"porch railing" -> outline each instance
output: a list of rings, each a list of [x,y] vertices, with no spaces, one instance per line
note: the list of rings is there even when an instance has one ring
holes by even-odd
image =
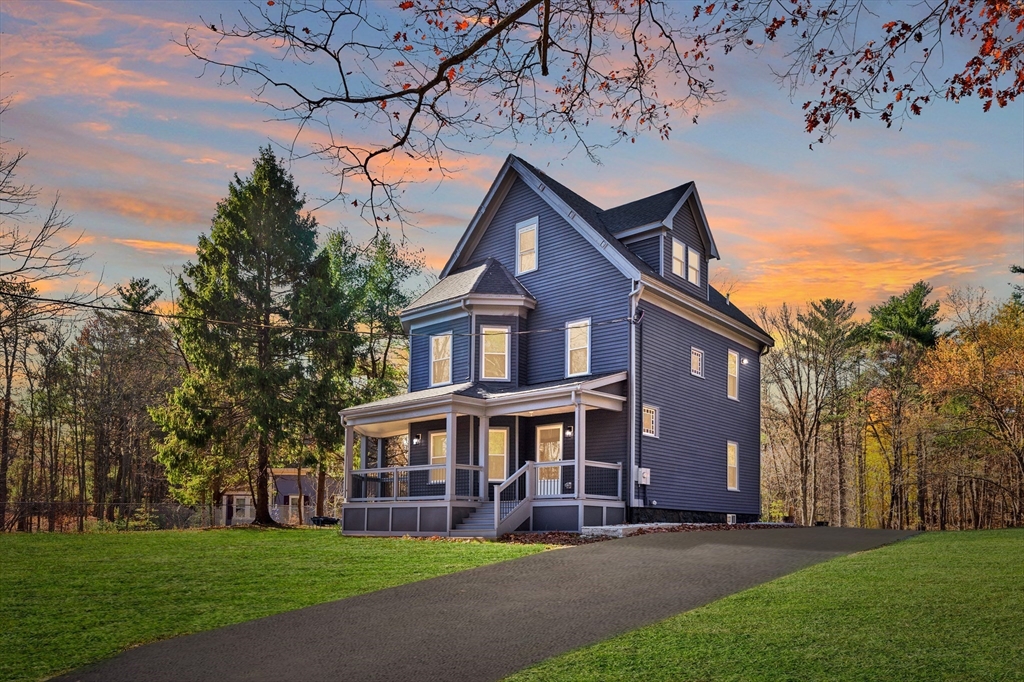
[[[572,498],[576,496],[575,485],[575,460],[562,460],[549,462],[535,462],[535,483],[534,498]]]
[[[354,502],[410,500],[442,500],[446,498],[446,480],[448,473],[446,465],[421,465],[375,469],[353,470],[351,494],[349,500]],[[483,473],[483,466],[456,464],[455,477],[455,498],[462,500],[479,500],[479,480]]]
[[[622,500],[622,463],[612,464],[587,460],[585,471],[585,496],[589,498]]]
[[[456,499],[465,500],[476,500],[480,499],[479,495],[480,487],[480,478],[483,474],[484,470],[483,466],[456,464],[455,489],[455,495]]]
[[[426,500],[445,499],[445,490],[447,471],[446,465],[421,465],[375,469],[352,470],[352,475],[350,501]]]

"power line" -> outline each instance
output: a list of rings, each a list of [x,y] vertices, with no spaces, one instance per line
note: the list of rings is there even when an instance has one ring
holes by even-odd
[[[58,299],[7,292],[0,292],[1,295],[24,300],[81,308],[104,312],[127,313],[158,319],[180,321],[188,321],[206,324],[230,326],[241,328],[289,332],[304,332],[346,335],[413,338],[417,337],[428,338],[438,334],[408,333],[376,333],[367,331],[340,329],[330,329],[300,326],[266,324],[254,322],[223,320],[178,314],[161,313],[148,310],[142,310],[76,301]],[[565,326],[545,329],[510,331],[512,335],[524,335],[545,333],[566,332]],[[589,323],[591,328],[622,322],[634,322],[629,316]],[[463,337],[484,337],[484,333],[450,333],[454,336]]]

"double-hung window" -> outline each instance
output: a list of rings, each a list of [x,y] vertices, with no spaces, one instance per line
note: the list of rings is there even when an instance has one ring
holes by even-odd
[[[728,350],[728,371],[727,394],[728,398],[738,401],[738,380],[739,356],[736,351]]]
[[[683,243],[673,238],[672,241],[672,273],[680,277],[685,277],[685,248]]]
[[[738,491],[738,444],[729,440],[727,443],[727,486],[730,491]]]
[[[566,377],[590,374],[590,319],[566,323]]]
[[[447,433],[443,431],[438,432],[431,432],[429,435],[429,452],[431,465],[447,465]],[[446,468],[430,469],[430,483],[445,483],[446,477]]]
[[[507,470],[508,444],[509,428],[490,428],[488,432],[488,481],[500,482],[506,480]]]
[[[688,259],[687,278],[689,282],[700,287],[700,256],[699,252],[692,248],[688,248]]]
[[[538,218],[534,218],[517,223],[517,257],[516,274],[519,275],[536,270],[538,266],[537,238],[538,234]]]
[[[481,379],[486,380],[496,380],[505,381],[509,380],[509,351],[510,327],[493,327],[483,326],[481,330],[482,364]]]
[[[692,347],[691,348],[691,375],[703,378],[704,376],[704,354],[702,350]]]
[[[431,387],[451,383],[452,379],[451,370],[452,333],[430,336],[431,359],[430,380]]]
[[[643,405],[643,419],[642,432],[644,436],[658,437],[658,423],[659,411],[657,407]]]
[[[236,496],[234,499],[234,515],[237,516],[244,517],[248,514],[246,510],[248,498],[243,496]]]

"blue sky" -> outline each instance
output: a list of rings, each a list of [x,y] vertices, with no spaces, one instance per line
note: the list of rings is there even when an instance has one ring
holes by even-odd
[[[729,98],[702,113],[698,126],[678,120],[671,141],[643,138],[603,150],[601,166],[557,143],[497,140],[450,164],[464,170],[443,182],[412,185],[404,198],[420,225],[405,232],[436,274],[443,264],[508,152],[516,153],[605,208],[691,180],[696,182],[723,259],[712,264],[713,279],[732,283],[734,299],[747,308],[832,296],[855,301],[861,311],[924,278],[941,294],[950,287],[985,286],[995,298],[1009,295],[1009,263],[1024,263],[1024,104],[983,114],[979,102],[939,103],[898,131],[868,120],[841,126],[836,140],[809,150],[800,109],[803,92],[792,99],[770,79],[767,60],[739,54],[720,60],[715,77]],[[198,234],[205,231],[233,173],[246,174],[260,144],[288,144],[294,129],[254,102],[245,87],[222,86],[175,42],[202,17],[231,14],[246,5],[232,2],[5,2],[0,7],[0,94],[13,100],[3,120],[2,136],[28,151],[21,177],[51,196],[58,190],[91,257],[77,286],[110,285],[141,275],[168,289],[169,273],[193,255]],[[331,196],[337,187],[321,161],[309,158],[291,165],[298,184],[312,198]],[[370,236],[371,228],[338,201],[316,212],[324,228],[345,226],[360,240]]]

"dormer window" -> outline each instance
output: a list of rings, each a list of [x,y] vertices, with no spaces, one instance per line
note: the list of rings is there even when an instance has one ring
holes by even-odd
[[[700,256],[699,252],[692,248],[688,248],[688,261],[687,278],[689,282],[697,286],[700,286]]]
[[[518,275],[534,271],[538,267],[537,238],[538,218],[534,218],[517,224],[517,261],[516,274]]]
[[[567,377],[590,374],[590,319],[566,323],[566,343],[567,347],[566,372]]]
[[[481,327],[482,365],[481,379],[486,380],[494,380],[507,381],[509,377],[509,349],[510,331],[509,327],[486,327]]]
[[[437,386],[451,383],[451,365],[452,333],[430,336],[431,350],[431,386]]]
[[[672,273],[680,277],[684,277],[685,267],[685,256],[683,243],[675,239],[672,239]]]

